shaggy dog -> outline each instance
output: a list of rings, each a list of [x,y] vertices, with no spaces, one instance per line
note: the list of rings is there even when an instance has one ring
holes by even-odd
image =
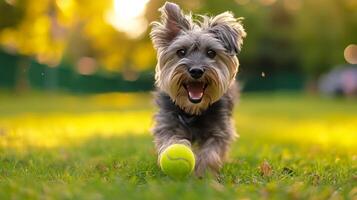
[[[152,23],[152,29],[150,35],[158,57],[155,76],[157,90],[156,95],[156,100],[159,110],[155,117],[156,122],[153,131],[156,146],[159,156],[169,146],[176,143],[185,144],[193,149],[196,159],[195,174],[199,177],[204,176],[207,168],[216,176],[223,163],[230,145],[236,135],[232,118],[232,112],[234,105],[234,96],[237,91],[235,77],[238,70],[239,62],[236,56],[239,52],[246,34],[240,20],[235,18],[231,12],[225,12],[213,17],[200,15],[195,17],[196,21],[191,14],[184,14],[178,5],[167,2],[161,9],[161,21]]]

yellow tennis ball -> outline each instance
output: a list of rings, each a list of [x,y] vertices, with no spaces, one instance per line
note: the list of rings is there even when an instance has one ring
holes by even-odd
[[[181,144],[173,144],[165,149],[162,153],[160,159],[160,166],[163,172],[167,175],[175,179],[182,179],[188,176],[193,170],[195,166],[195,157],[193,153],[190,148],[185,145]]]

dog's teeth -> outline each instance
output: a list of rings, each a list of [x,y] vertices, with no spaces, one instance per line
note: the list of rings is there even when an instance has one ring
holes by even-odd
[[[188,94],[190,99],[196,100],[200,100],[203,96],[204,90],[204,85],[203,83],[195,82],[197,83],[192,83],[188,85],[187,84],[187,88]]]
[[[196,93],[189,91],[189,95],[191,99],[197,100],[202,98],[203,94],[203,92]]]

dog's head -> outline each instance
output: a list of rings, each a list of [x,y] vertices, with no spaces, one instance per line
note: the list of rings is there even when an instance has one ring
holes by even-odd
[[[158,60],[155,78],[157,87],[169,95],[176,105],[191,114],[199,114],[206,109],[210,105],[220,99],[235,79],[239,64],[238,60],[236,56],[240,50],[246,33],[239,19],[234,18],[233,14],[229,12],[225,12],[214,17],[201,16],[197,16],[200,20],[193,21],[192,16],[183,14],[179,6],[173,3],[166,2],[160,10],[162,14],[160,22],[153,22],[150,35],[158,55]]]

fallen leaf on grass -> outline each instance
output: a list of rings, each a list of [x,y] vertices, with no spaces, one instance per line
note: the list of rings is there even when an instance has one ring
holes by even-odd
[[[272,168],[269,163],[265,160],[261,163],[260,168],[260,172],[262,176],[269,177],[272,175]]]

